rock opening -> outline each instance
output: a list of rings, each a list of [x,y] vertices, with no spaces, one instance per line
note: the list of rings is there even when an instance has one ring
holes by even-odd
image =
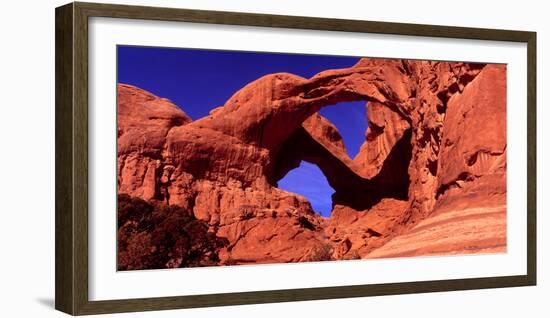
[[[332,196],[335,191],[329,184],[325,176],[320,169],[316,165],[303,161],[302,161],[298,167],[288,172],[278,183],[278,188],[303,196],[310,202],[314,211],[325,217],[330,216],[332,209]]]
[[[365,101],[354,101],[352,102],[343,102],[322,108],[319,112],[320,115],[328,119],[337,129],[342,137],[345,148],[348,155],[353,160],[359,152],[366,139],[366,131],[368,127],[367,112],[366,113],[367,106]]]

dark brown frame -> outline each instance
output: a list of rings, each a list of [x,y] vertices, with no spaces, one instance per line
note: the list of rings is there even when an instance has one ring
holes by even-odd
[[[385,295],[536,285],[536,32],[424,25],[303,17],[148,7],[75,2],[56,9],[56,84],[55,88],[56,100],[56,153],[56,200],[55,237],[56,241],[55,292],[55,309],[75,315],[232,305]],[[527,275],[382,284],[233,293],[99,301],[88,301],[88,17],[107,17],[253,26],[404,35],[520,42],[527,43],[527,59],[528,63],[527,80],[528,129],[527,174],[528,187],[527,218]]]

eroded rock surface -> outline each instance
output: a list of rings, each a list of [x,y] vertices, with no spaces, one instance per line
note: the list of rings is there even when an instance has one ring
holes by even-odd
[[[464,253],[501,251],[505,233],[506,155],[506,66],[466,63],[376,59],[364,58],[351,68],[324,71],[308,79],[285,73],[267,75],[249,84],[234,94],[223,106],[212,111],[209,116],[193,121],[171,102],[129,85],[118,86],[118,189],[121,193],[162,204],[176,205],[192,213],[196,219],[207,224],[209,233],[228,242],[217,250],[218,264],[236,264],[309,261],[459,252]],[[277,188],[277,182],[303,160],[318,165],[335,191],[332,216],[326,220],[315,213],[306,198]],[[339,133],[332,123],[317,113],[322,107],[345,101],[366,101],[369,126],[365,134],[365,142],[354,159],[349,158]],[[475,227],[477,218],[491,225],[472,239],[457,235],[455,241],[426,245],[424,231],[432,227],[430,240],[437,243],[449,229]]]

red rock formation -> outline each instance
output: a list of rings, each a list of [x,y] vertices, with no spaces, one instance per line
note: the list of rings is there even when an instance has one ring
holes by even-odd
[[[321,72],[309,80],[285,73],[267,75],[247,85],[209,115],[193,122],[172,103],[131,86],[119,85],[119,124],[118,155],[119,193],[175,205],[192,212],[195,218],[209,225],[209,231],[229,242],[219,252],[220,264],[284,262],[369,257],[376,254],[389,256],[410,255],[391,246],[399,239],[407,241],[397,244],[416,251],[411,255],[449,252],[438,247],[432,250],[406,231],[418,231],[418,227],[439,226],[440,233],[447,229],[430,220],[431,216],[451,220],[459,216],[456,226],[468,226],[457,210],[470,215],[474,208],[502,208],[505,196],[506,141],[505,120],[505,66],[464,63],[376,59],[363,59],[351,68]],[[276,188],[277,182],[303,160],[317,164],[335,190],[332,217],[326,220],[315,213],[305,198]],[[328,120],[317,114],[320,108],[340,101],[367,100],[369,124],[364,145],[354,160],[348,157],[338,130]],[[477,249],[465,248],[464,240],[445,245],[460,252],[486,251],[506,234],[499,228],[494,231],[496,240],[477,240]],[[498,218],[497,228],[505,216],[504,210],[482,222]],[[476,205],[490,196],[492,205]],[[477,196],[468,206],[461,206],[470,196]],[[454,216],[442,216],[445,210]]]
[[[117,89],[118,108],[117,106],[118,144],[118,193],[127,193],[148,200],[161,196],[159,192],[158,175],[161,171],[161,151],[166,141],[166,135],[171,128],[191,122],[190,118],[175,105],[168,100],[155,96],[134,86],[121,84]]]
[[[439,254],[489,253],[506,252],[506,65],[487,65],[461,92],[452,96],[448,101],[444,121],[436,172],[437,177],[434,207],[428,218],[422,220],[408,232],[392,240],[387,244],[371,253],[367,257],[388,257]]]

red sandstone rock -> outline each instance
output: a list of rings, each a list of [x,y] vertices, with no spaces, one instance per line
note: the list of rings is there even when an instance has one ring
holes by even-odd
[[[410,123],[397,113],[382,104],[375,102],[370,102],[367,109],[368,125],[365,137],[366,141],[362,146],[357,156],[353,159],[357,171],[367,178],[371,178],[377,175],[380,171],[386,159],[396,144],[404,135],[407,130],[410,129]]]
[[[431,255],[506,252],[506,70],[504,65],[488,65],[458,94],[453,95],[448,102],[436,172],[437,177],[435,198],[436,202],[428,218],[422,220],[408,232],[395,238],[382,247],[370,253],[367,257],[377,258],[386,257],[402,257],[422,255]]]
[[[158,174],[162,164],[161,151],[166,140],[166,134],[171,128],[191,122],[190,118],[181,110],[167,99],[161,98],[134,86],[122,84],[118,85],[117,96],[118,101],[117,112],[118,136],[118,193],[125,193],[140,197],[147,200],[155,198],[157,194]]]
[[[119,85],[119,144],[118,160],[119,192],[149,200],[177,205],[192,212],[195,218],[210,225],[208,230],[229,243],[218,251],[221,264],[262,263],[428,254],[471,250],[500,251],[504,234],[500,226],[504,219],[506,151],[505,118],[505,68],[501,66],[447,62],[411,61],[380,59],[363,59],[352,68],[324,71],[308,79],[285,73],[267,75],[249,84],[231,97],[224,106],[214,109],[208,116],[193,122],[173,104],[129,85]],[[333,200],[335,206],[331,219],[324,219],[315,213],[305,198],[276,188],[277,181],[303,160],[317,164],[336,191]],[[349,159],[337,128],[317,113],[321,107],[352,99],[368,101],[369,126],[365,142],[356,158]],[[474,226],[459,216],[462,212],[469,215],[483,214],[483,208],[501,211],[479,220],[488,224],[496,218],[490,240],[485,232],[467,242],[458,236],[456,241],[427,246],[415,235],[433,226],[436,236],[429,239],[437,243],[446,230]],[[492,205],[482,206],[475,205],[490,196]],[[450,226],[443,226],[431,217],[444,218]],[[477,199],[464,206],[467,196],[475,195]]]
[[[464,89],[463,93],[454,95],[449,101],[445,121],[440,157],[438,164],[438,185],[441,192],[461,181],[466,182],[476,178],[490,174],[500,174],[504,179],[506,170],[506,162],[505,158],[506,146],[506,65],[489,65]]]
[[[469,208],[456,208],[436,212],[429,217],[423,220],[403,234],[397,236],[381,247],[367,254],[365,258],[407,257],[425,255],[471,254],[488,253],[501,253],[506,252],[506,205],[493,202]]]

